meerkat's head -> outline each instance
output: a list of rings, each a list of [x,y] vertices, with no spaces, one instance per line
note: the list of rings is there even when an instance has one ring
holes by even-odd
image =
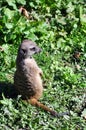
[[[25,59],[32,56],[34,54],[41,52],[41,50],[36,44],[36,43],[30,40],[24,40],[21,44],[19,48],[18,53],[19,57],[20,57],[24,59]]]

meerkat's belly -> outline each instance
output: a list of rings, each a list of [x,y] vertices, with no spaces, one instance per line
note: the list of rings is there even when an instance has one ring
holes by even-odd
[[[34,73],[27,73],[23,74],[25,73],[20,73],[16,71],[14,78],[14,84],[16,88],[19,93],[20,94],[25,98],[29,98],[33,97],[37,99],[39,99],[42,95],[43,89],[42,82],[41,78],[39,74],[35,74],[34,76]]]

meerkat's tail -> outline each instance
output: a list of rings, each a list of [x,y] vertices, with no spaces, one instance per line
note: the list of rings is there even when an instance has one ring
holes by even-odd
[[[69,115],[69,112],[58,113],[51,109],[46,106],[38,101],[36,100],[38,99],[33,98],[32,97],[29,101],[30,104],[34,106],[39,107],[48,112],[50,112],[51,115],[55,117],[60,117],[65,115]]]

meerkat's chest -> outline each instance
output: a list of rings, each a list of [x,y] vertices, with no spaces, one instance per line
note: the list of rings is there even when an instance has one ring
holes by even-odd
[[[35,74],[39,73],[39,68],[36,62],[33,58],[29,59],[25,59],[24,63],[24,67],[27,72],[27,73],[31,73],[34,74],[35,72]]]

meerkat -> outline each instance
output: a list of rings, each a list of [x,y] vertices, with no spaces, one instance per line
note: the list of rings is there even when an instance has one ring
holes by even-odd
[[[40,53],[41,51],[41,49],[35,44],[37,43],[35,43],[30,40],[24,40],[20,45],[18,51],[18,53],[16,61],[16,71],[14,75],[14,85],[18,93],[18,94],[22,95],[23,99],[27,100],[29,103],[33,105],[41,108],[45,110],[46,111],[50,112],[53,116],[58,116],[58,113],[51,109],[46,106],[38,101],[42,95],[43,93],[43,86],[41,77],[42,73],[42,71],[38,66],[35,60],[32,56],[33,54]]]

